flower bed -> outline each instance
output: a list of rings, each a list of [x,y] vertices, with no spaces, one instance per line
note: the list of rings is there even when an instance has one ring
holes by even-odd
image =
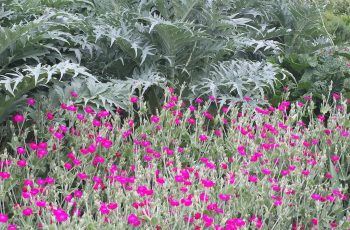
[[[219,104],[215,98],[205,101],[198,99],[193,105],[186,105],[169,89],[163,109],[158,115],[147,116],[145,103],[137,97],[130,98],[130,111],[111,114],[104,110],[96,111],[88,106],[83,107],[74,104],[74,96],[59,108],[52,108],[49,101],[29,102],[27,112],[13,116],[12,130],[14,134],[7,150],[1,155],[0,174],[0,228],[17,229],[41,228],[78,229],[125,229],[137,227],[143,229],[328,229],[349,229],[348,198],[349,168],[350,162],[349,115],[346,111],[347,102],[338,97],[334,105],[324,103],[321,109],[326,116],[312,117],[313,104],[312,97],[297,103],[282,102],[278,108],[225,107]]]

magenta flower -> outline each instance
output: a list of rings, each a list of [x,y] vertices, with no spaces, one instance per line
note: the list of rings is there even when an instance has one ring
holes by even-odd
[[[159,123],[160,119],[158,116],[156,116],[152,115],[150,119],[151,121],[151,122],[155,123]]]
[[[22,155],[26,153],[26,151],[24,147],[17,147],[17,149],[16,149],[18,154]]]
[[[46,201],[42,200],[38,200],[40,201],[36,201],[35,203],[37,207],[46,207]]]
[[[10,178],[11,174],[8,172],[0,172],[0,180],[6,180]]]
[[[53,213],[55,217],[56,221],[60,223],[60,222],[64,222],[68,220],[69,216],[65,211],[59,208],[59,209],[54,210]]]
[[[72,97],[77,98],[78,96],[77,92],[75,91],[71,91],[70,94]]]
[[[22,168],[26,166],[27,164],[26,160],[22,159],[17,161],[17,165]]]
[[[302,173],[302,175],[307,176],[310,174],[310,171],[306,169],[307,170],[303,170]]]
[[[54,135],[55,138],[59,140],[62,140],[64,136],[63,134],[59,132],[55,132]]]
[[[26,105],[33,106],[34,106],[36,102],[34,98],[27,98],[26,103],[28,104]]]
[[[209,188],[214,187],[215,186],[215,182],[211,181],[213,180],[206,179],[202,179],[201,181],[203,186]]]
[[[238,145],[237,151],[238,149],[238,153],[242,156],[248,155],[247,154],[245,150],[245,146],[241,145],[239,147]]]
[[[316,201],[320,200],[322,197],[321,195],[317,194],[315,194],[315,193],[311,195],[311,198]]]
[[[204,102],[201,98],[197,98],[196,100],[195,98],[195,102],[198,103],[203,103]]]
[[[133,213],[129,215],[128,218],[128,223],[135,227],[139,226],[141,223],[138,217]]]
[[[231,195],[227,194],[220,194],[219,193],[218,198],[223,201],[227,201],[231,199]]]
[[[332,161],[335,162],[340,160],[340,156],[336,155],[332,155],[331,158]]]
[[[174,207],[179,206],[180,202],[179,204],[179,201],[170,197],[169,196],[168,201],[169,205]]]
[[[23,115],[19,114],[17,114],[13,116],[12,119],[14,123],[17,123],[24,122],[25,119]]]
[[[95,118],[92,122],[92,125],[95,127],[100,127],[102,125],[101,121],[100,121],[96,119]]]
[[[209,139],[208,138],[205,134],[201,134],[200,136],[199,134],[199,139],[201,142],[205,142]]]
[[[192,200],[188,198],[183,198],[182,197],[181,202],[184,206],[188,206],[187,207],[192,205]]]
[[[118,208],[118,204],[116,202],[112,202],[108,204],[107,203],[107,208],[111,210],[113,210],[117,208]]]
[[[77,174],[77,178],[78,176],[81,180],[85,180],[89,178],[85,173],[80,172],[80,173]]]
[[[52,121],[54,118],[54,114],[52,112],[48,112],[46,115],[47,120]]]
[[[107,207],[103,202],[101,202],[99,210],[102,215],[107,215],[111,212],[110,211]]]
[[[17,225],[15,224],[9,224],[7,228],[7,230],[17,230]]]
[[[214,221],[214,218],[204,214],[202,218],[203,222],[204,222],[204,226],[206,227],[210,227]]]
[[[0,223],[7,223],[8,221],[8,215],[0,213]]]
[[[33,210],[29,207],[28,207],[26,208],[22,211],[22,214],[25,216],[31,216],[33,214]]]
[[[136,104],[138,101],[139,100],[137,96],[131,96],[130,98],[130,102],[134,104]]]
[[[310,95],[305,95],[304,98],[305,101],[311,101],[312,100],[312,96]]]
[[[257,183],[258,181],[258,177],[255,175],[249,175],[248,177],[248,181],[253,183]]]

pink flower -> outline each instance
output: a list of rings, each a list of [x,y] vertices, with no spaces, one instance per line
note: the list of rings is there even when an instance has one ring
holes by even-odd
[[[78,189],[74,191],[74,196],[80,198],[82,197],[83,193],[81,190]]]
[[[317,194],[315,194],[315,193],[311,195],[311,198],[316,201],[320,200],[322,197],[321,195]]]
[[[77,178],[78,176],[81,180],[85,180],[88,179],[88,176],[84,173],[81,172],[77,174]]]
[[[190,104],[189,109],[191,112],[196,111],[196,107],[192,105],[191,106]]]
[[[246,101],[251,101],[252,99],[252,98],[248,96],[244,96],[243,99]]]
[[[200,136],[199,134],[199,139],[201,142],[205,142],[209,139],[208,138],[205,134],[201,134]]]
[[[307,170],[303,170],[302,173],[304,176],[308,176],[310,173],[310,171],[306,169]]]
[[[92,122],[92,125],[95,127],[100,127],[102,125],[101,121],[100,121],[96,119],[95,118]]]
[[[208,179],[202,179],[201,181],[204,187],[210,188],[215,186],[215,182],[212,181]]]
[[[336,155],[332,155],[331,158],[331,160],[335,162],[335,161],[339,161],[340,160],[340,156]]]
[[[239,228],[245,226],[246,224],[244,220],[239,218],[234,218],[227,220],[226,225],[226,227],[230,227]],[[227,228],[230,229],[232,228]]]
[[[111,212],[110,211],[103,202],[102,204],[101,202],[99,210],[102,216],[103,215],[107,215]]]
[[[311,101],[312,100],[312,96],[310,95],[305,95],[304,98],[305,101]]]
[[[0,172],[0,180],[6,180],[10,178],[11,174],[8,172]]]
[[[0,223],[7,223],[8,221],[8,216],[5,214],[0,213]]]
[[[73,168],[72,164],[68,163],[65,163],[64,166],[65,169],[70,170]]]
[[[26,153],[26,151],[24,147],[17,147],[17,153],[21,155]]]
[[[211,217],[205,214],[204,214],[202,218],[203,222],[204,222],[204,226],[206,227],[210,227],[214,221],[214,218]]]
[[[47,177],[45,180],[45,182],[49,185],[51,185],[55,183],[55,179],[51,177]]]
[[[48,112],[46,115],[47,120],[51,121],[52,120],[54,119],[54,114],[52,112]]]
[[[162,184],[161,185],[165,183],[165,179],[163,178],[157,178],[156,180],[158,184]]]
[[[284,176],[288,176],[290,173],[290,171],[288,170],[281,170],[281,175]]]
[[[197,98],[196,100],[195,98],[195,102],[198,103],[203,103],[204,102],[201,98]]]
[[[263,115],[267,115],[271,112],[269,110],[265,110],[259,107],[258,107],[254,109],[256,110],[255,111]]]
[[[253,183],[257,183],[258,181],[258,177],[255,175],[251,175],[248,177],[248,181]]]
[[[138,217],[133,213],[129,215],[128,218],[128,223],[135,227],[139,226],[141,224]]]
[[[340,94],[335,92],[333,94],[332,92],[333,99],[336,100],[340,99]]]
[[[86,106],[84,109],[85,113],[91,114],[95,114],[95,113],[94,109],[90,106]]]
[[[93,160],[92,164],[96,166],[96,165],[104,163],[105,161],[104,157],[97,155],[96,155]]]
[[[156,116],[152,115],[150,119],[153,123],[159,123],[160,119],[158,116]]]
[[[316,218],[312,218],[311,221],[312,225],[318,225],[318,219]]]
[[[137,96],[131,96],[130,98],[130,102],[134,104],[136,104],[138,101],[139,100]]]
[[[22,168],[26,166],[27,164],[26,160],[22,159],[17,161],[17,165]]]
[[[169,199],[168,197],[168,202],[170,205],[171,206],[175,207],[173,206],[179,206],[179,201],[170,197]]]
[[[38,145],[37,144],[32,142],[32,143],[29,144],[29,147],[33,150],[34,150],[38,149]]]
[[[274,200],[273,204],[276,206],[281,206],[283,202],[282,199],[277,199],[275,200]]]
[[[270,175],[271,174],[271,170],[264,168],[261,170],[262,173],[266,175]]]
[[[209,197],[208,194],[207,194],[203,192],[202,192],[199,197],[200,201],[204,202],[208,202],[209,201]]]
[[[71,91],[70,94],[72,97],[77,98],[78,96],[77,92],[75,91]]]
[[[136,190],[140,197],[148,196],[152,196],[154,192],[153,191],[152,189],[149,189],[145,186],[138,186],[137,190]]]
[[[345,130],[344,129],[341,133],[342,136],[344,137],[348,137],[349,136],[349,132]]]
[[[243,156],[247,155],[247,153],[245,151],[245,146],[241,145],[240,146],[239,145],[237,149],[240,155]]]
[[[27,105],[32,106],[34,106],[36,102],[34,98],[28,98],[26,101]]]
[[[227,201],[231,199],[231,195],[227,194],[220,194],[219,193],[218,198],[223,201]]]
[[[188,118],[187,122],[192,125],[194,125],[196,122],[194,118]]]
[[[60,209],[57,209],[53,211],[53,213],[57,222],[63,222],[68,220],[69,216],[64,210]]]
[[[62,140],[64,136],[63,134],[59,132],[55,132],[54,135],[55,138],[59,140]]]
[[[182,197],[181,202],[184,206],[188,206],[187,207],[192,205],[192,200],[188,198],[183,198]]]
[[[203,112],[203,116],[207,118],[209,120],[213,120],[214,119],[213,115],[208,112]]]
[[[15,224],[9,224],[7,228],[7,230],[17,230],[17,225]]]
[[[46,201],[42,200],[38,201],[35,202],[35,203],[37,207],[46,207]]]
[[[222,135],[223,135],[221,130],[214,130],[214,134],[218,137],[222,137]]]
[[[111,210],[113,210],[117,208],[118,208],[118,204],[116,202],[112,202],[108,204],[107,203],[107,208]]]
[[[12,119],[14,123],[24,122],[25,119],[23,115],[19,114],[15,114],[17,115],[14,115]]]
[[[33,210],[29,207],[27,208],[25,208],[22,212],[23,215],[26,216],[31,216],[33,214]]]

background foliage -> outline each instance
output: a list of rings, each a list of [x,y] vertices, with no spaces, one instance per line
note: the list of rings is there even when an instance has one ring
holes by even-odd
[[[274,105],[281,101],[286,85],[291,92],[290,100],[299,100],[305,95],[313,94],[317,99],[321,99],[321,95],[328,92],[328,85],[333,84],[333,92],[342,92],[349,96],[349,54],[347,48],[347,38],[350,33],[348,16],[349,2],[345,0],[330,1],[280,0],[247,1],[239,0],[177,0],[169,1],[147,0],[132,1],[98,0],[1,0],[0,15],[0,90],[1,98],[0,121],[4,121],[11,113],[22,108],[27,95],[54,95],[56,105],[65,99],[69,90],[79,91],[79,102],[97,107],[104,106],[114,114],[116,108],[126,109],[126,102],[132,93],[145,98],[152,114],[162,106],[164,86],[173,86],[177,88],[183,84],[187,85],[183,93],[185,98],[191,100],[199,96],[213,96],[227,103],[243,101],[245,97],[253,98],[256,103],[265,103],[264,96]]]

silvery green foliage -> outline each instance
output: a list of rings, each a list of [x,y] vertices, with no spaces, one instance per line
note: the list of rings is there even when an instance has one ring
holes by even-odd
[[[230,61],[222,62],[212,66],[212,69],[207,77],[202,78],[200,82],[192,86],[193,94],[208,94],[228,100],[233,95],[237,95],[234,101],[243,101],[245,96],[253,97],[258,94],[260,99],[265,97],[264,89],[271,88],[273,89],[276,82],[277,76],[279,73],[284,78],[290,75],[290,74],[277,66],[277,65],[269,63],[256,61],[255,62],[244,60],[232,60]]]
[[[261,96],[265,87],[272,87],[279,70],[265,60],[270,55],[279,55],[283,50],[280,43],[258,36],[265,32],[266,27],[259,26],[266,16],[255,9],[237,8],[237,1],[223,1],[219,0],[209,1],[187,0],[162,1],[158,0],[123,1],[109,0],[83,0],[79,1],[67,0],[4,0],[0,9],[0,74],[4,76],[2,83],[6,93],[16,97],[17,88],[22,81],[30,77],[34,80],[35,86],[44,85],[51,87],[58,82],[50,79],[68,80],[68,76],[65,71],[52,71],[62,62],[69,69],[69,65],[75,65],[74,70],[84,68],[83,72],[76,72],[71,76],[80,77],[85,76],[83,85],[95,80],[96,86],[102,86],[110,89],[108,98],[101,95],[107,91],[90,90],[89,98],[99,99],[103,105],[120,106],[119,99],[121,88],[124,96],[134,92],[147,95],[152,93],[154,100],[166,84],[177,86],[187,83],[196,93],[203,94],[214,93],[218,95],[225,95],[229,98],[241,98],[247,93]],[[226,64],[237,62],[243,65],[242,72],[238,72],[229,81],[220,79],[223,71],[230,72]],[[38,87],[21,88],[21,95],[29,94]],[[249,71],[258,68],[265,70],[258,76],[252,75]],[[124,93],[123,89],[130,89],[129,93]],[[204,82],[211,83],[204,87]],[[194,95],[187,95],[190,99]]]

